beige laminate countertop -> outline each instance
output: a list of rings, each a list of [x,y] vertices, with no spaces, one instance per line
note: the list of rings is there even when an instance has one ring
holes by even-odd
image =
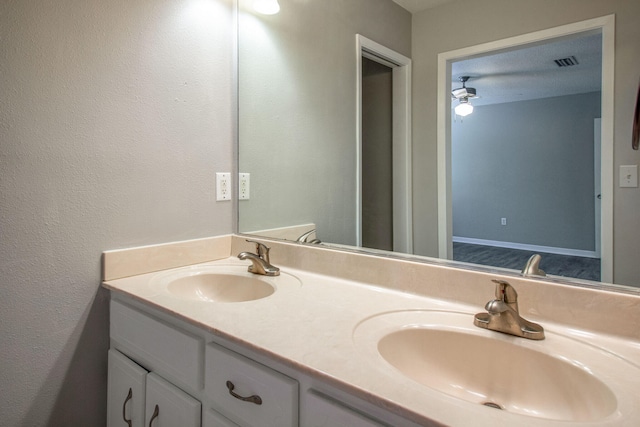
[[[381,358],[371,354],[362,344],[363,338],[354,339],[354,332],[369,319],[384,317],[385,313],[401,312],[444,311],[468,314],[471,323],[474,313],[483,311],[483,307],[430,298],[292,268],[282,268],[283,275],[291,275],[299,280],[300,286],[284,286],[268,297],[254,301],[234,303],[220,303],[178,298],[153,285],[161,273],[151,273],[103,282],[106,288],[172,314],[185,321],[251,348],[305,373],[322,378],[364,399],[418,423],[430,421],[455,426],[525,425],[530,426],[568,426],[569,422],[526,416],[492,409],[447,395],[408,379]],[[553,347],[558,340],[573,340],[612,356],[628,374],[625,380],[617,380],[613,374],[608,380],[615,381],[615,392],[619,409],[603,419],[581,425],[615,426],[640,425],[640,360],[640,342],[559,324],[543,319],[530,319],[543,323],[548,338],[538,343]],[[247,266],[248,262],[231,257],[181,269],[195,269],[205,266]],[[520,345],[528,345],[527,340],[498,334],[502,340],[523,340]],[[497,334],[491,331],[478,330],[488,334]],[[469,363],[473,363],[473,355],[469,355]]]

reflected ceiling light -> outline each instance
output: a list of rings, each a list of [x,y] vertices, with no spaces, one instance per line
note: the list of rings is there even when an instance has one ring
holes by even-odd
[[[276,14],[280,11],[280,7],[278,1],[279,0],[253,0],[253,7],[255,11],[261,14],[267,15],[271,15]]]
[[[457,99],[460,103],[454,109],[456,114],[463,117],[468,115],[473,112],[473,106],[469,103],[469,98],[473,98],[477,96],[475,88],[466,87],[466,83],[470,77],[468,76],[462,76],[457,79],[462,83],[462,87],[452,90],[451,94],[453,99]]]
[[[464,117],[472,113],[474,108],[469,102],[468,98],[462,98],[459,100],[460,104],[456,106],[454,110],[457,115]]]

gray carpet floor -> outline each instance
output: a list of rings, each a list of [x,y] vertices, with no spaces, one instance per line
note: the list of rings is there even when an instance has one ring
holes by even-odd
[[[518,270],[519,271],[523,268],[530,256],[537,252],[513,249],[453,242],[453,259],[458,261]],[[548,274],[589,280],[600,281],[600,259],[543,253],[539,253],[542,258],[539,267]]]

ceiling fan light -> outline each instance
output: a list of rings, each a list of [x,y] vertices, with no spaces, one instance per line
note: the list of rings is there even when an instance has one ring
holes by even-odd
[[[267,15],[271,15],[276,14],[280,11],[280,7],[278,1],[279,0],[254,0],[253,5],[254,10],[261,14]]]
[[[473,107],[468,101],[463,102],[462,100],[461,100],[459,105],[456,106],[454,110],[457,115],[464,117],[472,113],[474,108]]]

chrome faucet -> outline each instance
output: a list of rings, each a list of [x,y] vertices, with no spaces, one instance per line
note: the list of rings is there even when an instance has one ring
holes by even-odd
[[[300,243],[305,243],[318,244],[322,242],[317,238],[317,237],[311,240],[310,241],[310,237],[316,232],[316,228],[306,232],[299,236],[296,241]]]
[[[527,276],[535,275],[536,276],[546,276],[546,274],[543,270],[539,268],[539,265],[542,257],[538,254],[533,254],[528,260],[521,272],[522,275]]]
[[[488,311],[474,315],[474,325],[483,328],[525,338],[536,340],[540,340],[544,339],[544,328],[540,325],[526,320],[519,315],[517,299],[517,292],[508,282],[500,280],[492,280],[496,285],[495,295],[496,299],[489,301],[484,308]]]
[[[247,239],[247,242],[254,243],[256,244],[256,253],[246,252],[241,252],[237,257],[242,260],[249,260],[253,263],[248,267],[248,271],[254,274],[258,274],[268,276],[278,276],[280,273],[280,269],[270,264],[269,255],[270,248],[261,243]]]

